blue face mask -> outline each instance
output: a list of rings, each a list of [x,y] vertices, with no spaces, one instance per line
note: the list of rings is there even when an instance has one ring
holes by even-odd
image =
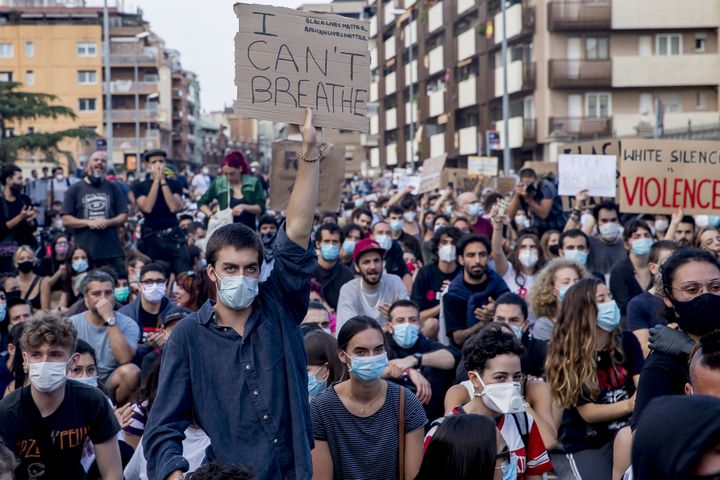
[[[258,293],[258,279],[247,277],[243,275],[226,277],[221,277],[216,274],[219,281],[217,288],[219,301],[228,308],[236,310],[243,310],[249,307]]]
[[[470,203],[472,204],[468,205],[467,211],[469,215],[474,217],[479,215],[482,211],[479,203]]]
[[[515,325],[512,325],[508,324],[508,327],[511,329],[518,340],[522,338],[523,332],[521,328]]]
[[[391,219],[389,222],[391,230],[395,232],[399,231],[402,229],[403,225],[403,220],[401,219]]]
[[[598,311],[598,316],[596,322],[599,328],[607,332],[611,332],[619,325],[621,317],[620,311],[615,301],[609,301],[611,302],[601,303],[597,305]]]
[[[342,247],[346,254],[349,255],[353,255],[356,243],[358,243],[352,240],[345,240]]]
[[[586,265],[588,257],[588,252],[584,251],[576,250],[563,250],[564,258],[570,261],[576,262],[581,265]]]
[[[71,266],[74,271],[78,273],[82,273],[86,271],[87,270],[89,266],[87,261],[85,260],[78,260],[73,262],[72,262]]]
[[[654,242],[653,239],[647,238],[643,238],[635,240],[631,243],[631,252],[637,256],[644,257],[649,255],[652,246]]]
[[[337,259],[339,255],[339,248],[337,245],[323,244],[321,247],[321,255],[324,260],[329,261],[333,261]]]
[[[393,337],[396,343],[403,348],[408,348],[415,344],[419,336],[420,329],[418,325],[408,323],[404,323],[392,327],[394,330]]]
[[[564,285],[559,288],[559,292],[558,299],[562,302],[567,292],[571,287],[571,285]]]
[[[310,397],[314,397],[318,395],[327,388],[327,379],[319,381],[316,376],[320,369],[319,369],[312,373],[308,373],[308,392]]]
[[[515,455],[510,455],[510,459],[508,463],[502,467],[502,480],[513,480],[517,479],[517,459]]]
[[[717,228],[719,225],[720,227],[720,216],[709,216],[708,221],[709,226]]]
[[[5,320],[5,319],[7,311],[7,304],[5,303],[1,304],[0,305],[0,322],[6,321]]]
[[[205,268],[207,267],[207,260],[205,258],[201,258],[199,263],[199,267],[204,269]]]
[[[366,357],[349,357],[351,362],[349,368],[350,373],[357,377],[360,380],[367,383],[380,379],[383,372],[388,365],[388,360],[387,353],[383,353],[378,355]]]

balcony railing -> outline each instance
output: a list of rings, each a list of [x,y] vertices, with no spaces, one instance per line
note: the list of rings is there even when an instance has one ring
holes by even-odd
[[[523,124],[523,140],[524,144],[534,143],[537,139],[536,124],[536,120],[533,118],[529,119],[524,119]]]
[[[549,84],[551,88],[575,88],[610,87],[612,84],[612,64],[610,60],[584,60],[554,59],[549,61]]]
[[[603,2],[569,1],[563,0],[554,0],[548,3],[548,24],[549,30],[554,31],[582,30],[589,29],[609,29],[611,26],[611,1]]]
[[[522,90],[534,90],[536,85],[535,63],[531,62],[523,62],[522,79]]]
[[[157,61],[157,55],[149,55],[143,54],[139,55],[131,54],[111,54],[110,57],[111,65],[116,65],[133,66],[137,60],[137,65],[155,65]]]
[[[587,117],[550,117],[549,126],[549,133],[555,130],[560,130],[576,138],[586,138],[607,137],[612,135],[612,117],[595,118]]]
[[[127,95],[134,95],[137,89],[137,93],[141,95],[145,95],[156,92],[158,88],[158,82],[138,82],[117,80],[117,81],[110,81],[110,91],[112,94]]]
[[[158,112],[156,111],[144,109],[142,108],[136,111],[135,109],[114,109],[112,111],[112,117],[113,121],[126,122],[133,122],[137,119],[142,122],[153,121],[157,120],[158,116]]]
[[[113,147],[121,149],[136,149],[138,144],[134,137],[113,137]],[[160,148],[160,140],[157,138],[149,138],[139,137],[139,148],[144,149],[153,149]]]

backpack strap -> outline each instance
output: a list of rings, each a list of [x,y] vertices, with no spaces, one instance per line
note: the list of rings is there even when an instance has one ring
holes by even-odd
[[[521,436],[522,441],[526,451],[528,451],[529,445],[529,419],[527,413],[522,412],[520,413],[515,413],[511,414],[512,417],[516,425],[516,427]],[[519,420],[520,417],[523,420]]]
[[[404,466],[405,458],[405,408],[405,387],[400,386],[399,413],[398,431],[399,435],[399,480],[405,480]]]

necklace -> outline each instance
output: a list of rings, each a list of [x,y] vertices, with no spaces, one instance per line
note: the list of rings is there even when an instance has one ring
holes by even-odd
[[[377,310],[377,306],[379,305],[381,298],[381,292],[378,292],[378,297],[376,301],[374,306],[369,305],[364,290],[364,286],[363,288],[364,283],[362,279],[360,279],[360,295],[362,302],[367,309],[370,310]]]
[[[364,405],[359,402],[352,394],[351,389],[348,389],[348,392],[351,399],[355,404],[360,405],[360,414],[364,416],[365,410],[365,409],[369,407],[377,401],[383,393],[383,392],[382,385],[379,394],[372,400],[368,403]]]

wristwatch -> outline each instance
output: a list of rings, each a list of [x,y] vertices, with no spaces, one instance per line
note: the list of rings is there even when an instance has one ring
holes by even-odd
[[[104,325],[110,327],[115,326],[117,325],[117,321],[115,316],[112,317],[105,321]]]
[[[417,365],[414,367],[420,369],[422,365],[422,354],[420,353],[416,353],[413,355],[416,360],[417,360]]]

